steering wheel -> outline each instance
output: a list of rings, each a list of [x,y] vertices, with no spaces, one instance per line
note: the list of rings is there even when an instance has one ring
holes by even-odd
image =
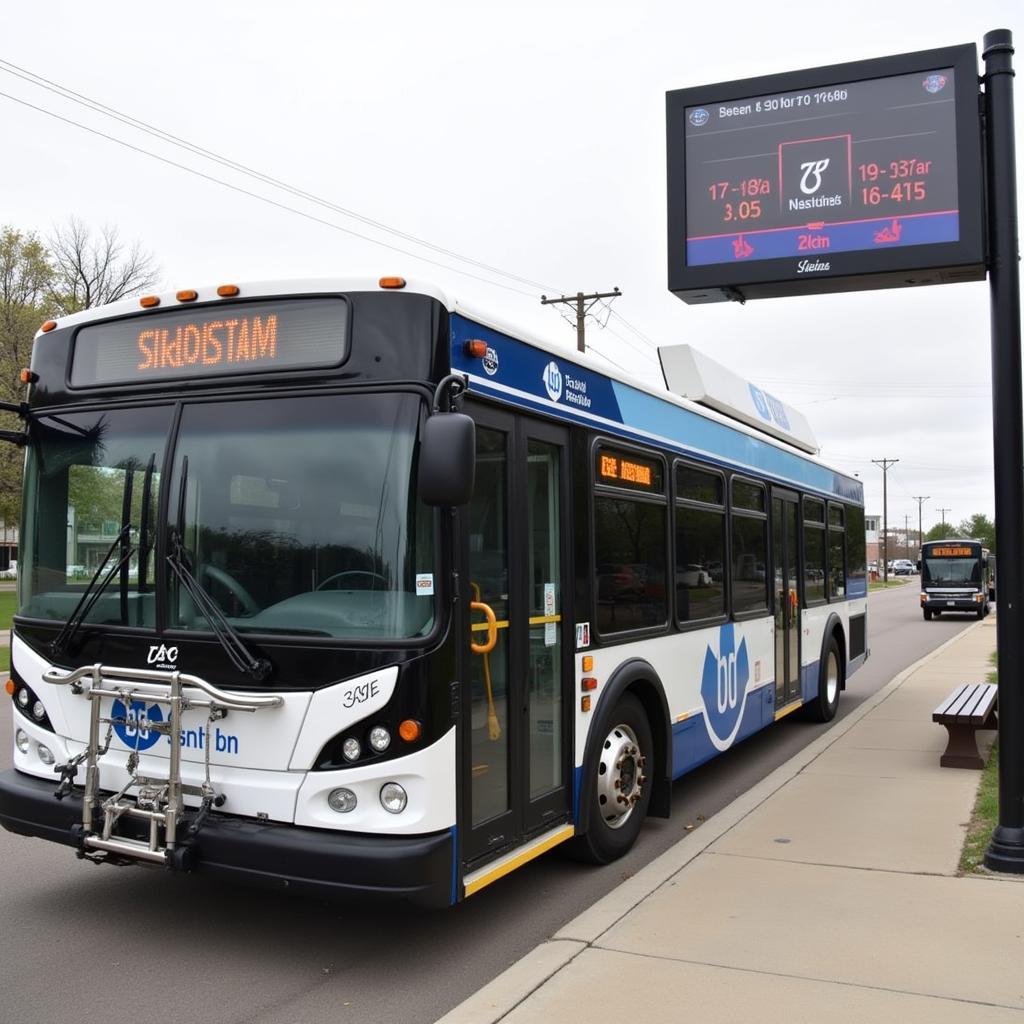
[[[210,580],[223,586],[235,599],[240,605],[245,616],[252,616],[260,612],[260,607],[243,585],[227,572],[214,565],[204,563],[200,568],[199,575],[201,581],[205,576]]]
[[[387,580],[380,574],[372,571],[364,570],[348,570],[333,574],[319,584],[316,588],[317,591],[323,590],[331,582],[347,576],[360,576],[369,577],[373,580],[378,581],[387,587]]]

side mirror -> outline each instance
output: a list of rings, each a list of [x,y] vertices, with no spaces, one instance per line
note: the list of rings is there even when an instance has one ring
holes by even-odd
[[[468,415],[451,412],[436,412],[424,422],[419,459],[419,494],[425,504],[437,507],[454,507],[466,505],[473,496],[475,480],[475,424]]]

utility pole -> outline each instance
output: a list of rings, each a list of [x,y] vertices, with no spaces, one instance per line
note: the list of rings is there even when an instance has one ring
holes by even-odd
[[[622,294],[617,285],[612,292],[584,294],[578,291],[575,296],[562,296],[558,298],[549,299],[542,294],[541,305],[547,305],[562,304],[575,305],[576,309],[577,343],[578,352],[585,353],[585,331],[584,324],[586,315],[596,302],[605,298],[615,298]]]
[[[905,558],[909,561],[909,515],[905,514],[904,518],[905,520],[905,531],[904,535],[905,541]]]
[[[918,541],[919,551],[923,544],[922,511],[923,501],[928,500],[930,496],[913,496],[913,500],[917,501],[919,506],[919,536]]]
[[[887,586],[888,576],[888,537],[887,514],[887,470],[900,460],[883,458],[870,460],[881,467],[883,475],[883,581]]]
[[[938,511],[940,511],[941,517],[941,522],[944,533],[946,528],[945,513],[952,510],[949,508],[939,508]]]

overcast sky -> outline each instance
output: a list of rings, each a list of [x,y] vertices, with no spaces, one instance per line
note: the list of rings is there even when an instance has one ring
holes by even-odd
[[[187,2],[165,5],[37,1],[5,5],[0,47],[1,96],[0,223],[44,232],[73,215],[92,225],[113,225],[157,254],[165,288],[303,276],[399,274],[432,280],[457,297],[573,350],[576,334],[554,309],[538,305],[540,292],[623,289],[608,328],[587,330],[593,348],[646,380],[661,381],[653,345],[689,342],[801,409],[812,422],[826,460],[864,480],[868,511],[882,513],[881,473],[871,459],[900,459],[889,472],[889,525],[917,522],[917,495],[926,495],[924,523],[994,512],[988,287],[986,283],[687,307],[666,290],[664,94],[667,90],[942,46],[980,41],[994,27],[1017,30],[1017,67],[1024,67],[1020,0],[915,0],[886,6],[777,1],[700,5],[662,0],[469,2]],[[452,259],[178,149],[10,74],[11,64],[353,212],[535,284],[528,284]],[[31,104],[281,204],[285,210],[97,136],[22,104]],[[402,254],[351,232],[408,250]],[[1016,111],[1024,110],[1019,77]]]

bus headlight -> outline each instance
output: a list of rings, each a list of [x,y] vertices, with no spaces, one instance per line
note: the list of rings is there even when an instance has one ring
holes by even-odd
[[[29,749],[29,736],[21,729],[17,729],[15,735],[15,743],[18,750],[23,754],[27,754]]]
[[[43,744],[37,744],[37,752],[41,762],[46,765],[52,765],[55,761],[54,755],[50,749]]]
[[[331,809],[339,813],[348,813],[355,809],[357,805],[357,798],[355,793],[351,789],[345,788],[337,788],[330,792],[327,799]]]
[[[27,709],[30,701],[30,695],[28,689],[22,686],[18,691],[16,700],[22,709]]]
[[[32,712],[32,716],[37,722],[41,722],[46,716],[45,708],[41,701],[37,700],[33,703]]]
[[[380,801],[385,810],[393,814],[399,814],[405,809],[407,802],[407,794],[403,787],[393,782],[388,782],[380,789]]]
[[[391,741],[391,737],[388,729],[382,726],[376,726],[369,732],[369,741],[372,748],[378,753],[386,750],[389,746]]]
[[[344,758],[351,762],[357,761],[361,754],[361,746],[358,740],[352,736],[344,740],[342,749]]]

